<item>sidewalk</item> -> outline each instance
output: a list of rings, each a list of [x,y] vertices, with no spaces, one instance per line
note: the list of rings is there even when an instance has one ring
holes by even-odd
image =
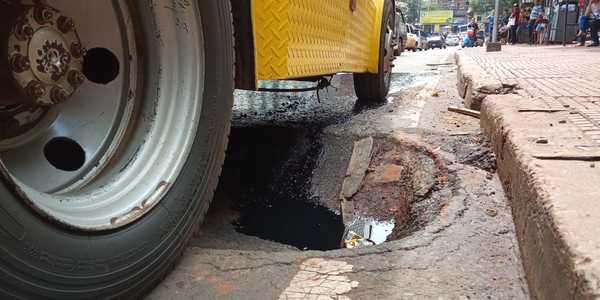
[[[468,107],[482,110],[481,126],[492,141],[498,158],[498,171],[511,202],[524,265],[532,297],[540,299],[584,299],[600,297],[600,49],[553,46],[549,47],[507,46],[501,52],[487,53],[482,49],[469,49],[457,52],[458,88]]]

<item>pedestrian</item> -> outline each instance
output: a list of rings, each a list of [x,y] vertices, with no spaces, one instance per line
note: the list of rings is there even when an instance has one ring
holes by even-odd
[[[534,5],[531,10],[529,17],[528,29],[529,31],[529,43],[530,45],[534,43],[536,34],[536,23],[539,16],[542,13],[543,9],[542,5],[540,0],[534,0]]]
[[[514,3],[508,23],[509,29],[509,41],[512,45],[516,44],[518,40],[517,35],[517,29],[519,25],[520,15],[520,9],[517,3]]]
[[[543,45],[545,40],[546,28],[548,21],[546,17],[545,18],[545,13],[542,9],[542,11],[536,20],[536,34],[537,38],[536,42],[541,45]]]
[[[500,41],[502,44],[506,44],[508,41],[508,34],[509,30],[508,25],[502,25],[498,31],[498,34]]]
[[[494,11],[492,11],[488,16],[486,22],[486,27],[485,29],[488,41],[492,42],[491,41],[493,28],[494,22]]]
[[[587,37],[587,31],[590,27],[589,17],[585,15],[585,13],[579,17],[578,22],[578,31],[576,35],[577,40],[579,46],[585,46],[585,42]]]
[[[475,18],[474,17],[468,25],[468,28],[471,28],[475,33],[479,31],[479,26]]]
[[[592,42],[588,47],[596,47],[600,45],[599,41],[598,32],[600,28],[600,0],[591,0],[586,10],[584,15],[586,16],[587,25],[589,25]],[[583,40],[585,43],[585,35],[581,34],[584,36]],[[581,38],[580,43],[581,45]]]

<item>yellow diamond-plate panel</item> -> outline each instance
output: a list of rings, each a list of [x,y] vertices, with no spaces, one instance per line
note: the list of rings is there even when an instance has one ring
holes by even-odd
[[[378,63],[381,21],[383,13],[383,0],[356,0],[356,10],[350,11],[350,0],[252,0],[252,13],[255,44],[256,74],[258,80],[286,79],[344,72],[377,72]]]

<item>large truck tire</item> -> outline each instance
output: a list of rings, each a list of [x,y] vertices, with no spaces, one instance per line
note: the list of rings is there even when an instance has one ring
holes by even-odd
[[[354,82],[355,92],[359,101],[365,103],[369,102],[380,103],[385,101],[389,92],[392,72],[392,62],[394,58],[392,37],[395,24],[393,8],[393,4],[390,0],[386,0],[385,2],[383,19],[380,38],[378,74],[354,74]]]
[[[0,188],[0,299],[137,299],[149,292],[173,267],[206,213],[220,174],[228,138],[233,98],[233,37],[230,1],[214,0],[180,1],[47,1],[40,16],[56,21],[59,15],[73,18],[77,33],[87,50],[82,65],[86,80],[58,106],[43,107],[43,118],[16,137],[8,135],[3,129],[0,141],[2,182]],[[1,13],[25,11],[23,7],[13,9],[13,0],[0,4]],[[64,50],[60,36],[37,54],[53,47]],[[0,111],[3,119],[11,112]]]

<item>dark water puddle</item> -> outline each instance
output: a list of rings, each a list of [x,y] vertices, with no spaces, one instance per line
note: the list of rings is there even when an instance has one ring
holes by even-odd
[[[303,250],[330,250],[339,248],[344,232],[342,217],[324,207],[316,205],[317,201],[309,194],[311,177],[322,147],[319,134],[321,128],[307,129],[299,129],[276,127],[261,126],[233,128],[230,138],[230,145],[223,173],[221,186],[227,186],[233,202],[232,207],[241,214],[235,224],[237,231],[249,235],[294,246]]]
[[[237,231],[242,233],[259,237],[265,239],[291,245],[303,250],[330,250],[339,248],[344,229],[341,216],[336,215],[324,207],[308,203],[296,199],[289,201],[281,201],[268,205],[255,205],[244,209],[242,216],[237,223]]]

